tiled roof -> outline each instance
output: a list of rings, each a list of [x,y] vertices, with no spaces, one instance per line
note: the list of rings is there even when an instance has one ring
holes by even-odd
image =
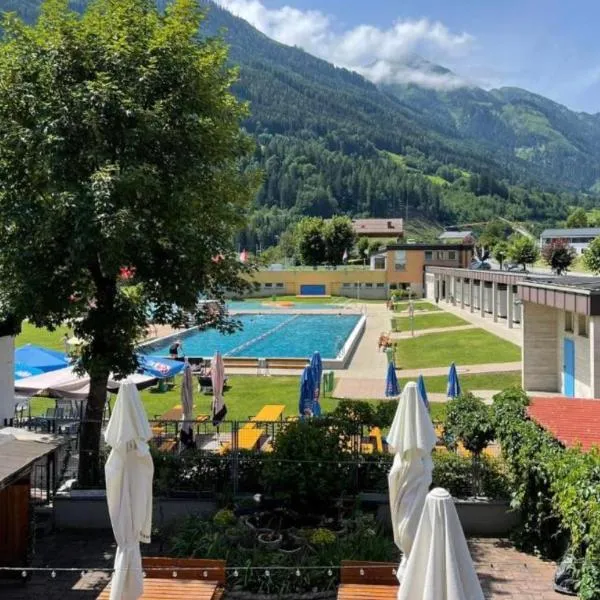
[[[438,239],[463,239],[469,236],[472,236],[472,231],[469,230],[465,231],[446,231],[441,234]]]
[[[388,233],[392,236],[402,234],[403,230],[403,219],[357,219],[352,221],[356,232],[366,234],[370,233],[375,234],[384,234]]]
[[[567,447],[573,447],[580,443],[585,451],[595,445],[600,447],[600,399],[578,399],[561,397],[545,398],[532,398],[528,411],[529,416],[554,437]]]

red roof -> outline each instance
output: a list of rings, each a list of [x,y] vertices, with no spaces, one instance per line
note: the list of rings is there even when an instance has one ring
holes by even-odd
[[[380,235],[401,236],[403,233],[403,219],[356,219],[352,221],[356,233],[366,235],[370,234],[375,235]]]
[[[595,445],[600,447],[600,399],[580,399],[560,397],[544,398],[532,398],[528,411],[529,416],[558,440],[567,447],[573,447],[580,444],[584,450],[588,450]]]

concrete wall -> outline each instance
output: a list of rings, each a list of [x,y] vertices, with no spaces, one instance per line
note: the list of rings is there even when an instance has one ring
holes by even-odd
[[[4,419],[9,419],[14,417],[15,398],[14,395],[14,337],[10,336],[0,337],[0,428],[4,422]]]
[[[557,370],[557,364],[559,352],[558,346],[559,342],[558,332],[559,310],[531,303],[525,302],[522,306],[524,315],[522,333],[523,338],[522,349],[522,377],[524,389],[529,390],[553,392],[559,391],[560,382]]]
[[[600,398],[600,316],[598,316],[589,318],[590,353],[590,384],[593,398]]]

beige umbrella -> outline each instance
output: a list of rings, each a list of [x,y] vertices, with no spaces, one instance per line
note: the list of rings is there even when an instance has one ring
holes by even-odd
[[[182,421],[183,423],[181,437],[182,441],[189,445],[193,443],[193,429],[192,425],[193,417],[193,382],[191,366],[186,359],[183,371],[183,377],[181,387],[181,395],[180,397],[182,409]]]
[[[445,489],[436,488],[427,495],[419,524],[398,595],[398,600],[485,600],[470,554],[452,497]]]
[[[115,571],[111,583],[110,600],[135,600],[143,594],[143,580],[141,556],[139,542],[150,543],[152,515],[152,492],[153,464],[148,443],[152,435],[148,421],[138,390],[133,382],[125,380],[120,387],[113,412],[105,432],[106,443],[112,448],[105,467],[107,503],[113,531],[117,545],[114,567]]]
[[[431,483],[433,466],[431,453],[436,443],[436,435],[429,414],[419,394],[417,386],[414,382],[408,382],[403,390],[394,419],[387,438],[388,445],[392,447],[395,454],[393,464],[388,477],[391,515],[395,542],[402,552],[402,560],[397,573],[398,580],[402,583],[403,574],[409,557],[426,496]]]

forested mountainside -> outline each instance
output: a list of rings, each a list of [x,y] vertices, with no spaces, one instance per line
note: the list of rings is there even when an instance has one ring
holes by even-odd
[[[230,62],[240,66],[240,79],[233,89],[238,97],[249,102],[251,114],[244,125],[258,142],[252,161],[264,170],[265,179],[252,211],[247,241],[269,246],[290,223],[306,213],[325,216],[340,212],[352,215],[393,216],[416,215],[442,223],[482,222],[499,215],[515,220],[553,223],[566,217],[570,204],[594,205],[596,199],[586,193],[596,183],[600,152],[600,122],[596,116],[579,114],[523,90],[486,91],[471,87],[443,93],[411,86],[378,87],[357,74],[336,67],[305,52],[271,40],[244,21],[206,0],[207,15],[203,35],[223,34],[230,47]],[[27,21],[35,18],[41,0],[0,0],[0,10],[17,10]],[[71,5],[81,11],[87,0],[75,0]],[[168,0],[156,0],[162,9]]]

